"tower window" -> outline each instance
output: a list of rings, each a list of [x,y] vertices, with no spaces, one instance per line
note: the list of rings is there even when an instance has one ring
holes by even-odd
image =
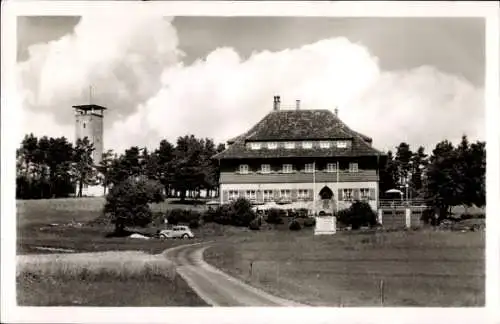
[[[86,128],[86,123],[83,123],[83,128]]]

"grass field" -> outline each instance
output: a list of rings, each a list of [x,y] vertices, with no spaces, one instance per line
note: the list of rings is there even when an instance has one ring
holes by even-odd
[[[181,278],[177,276],[173,265],[161,255],[154,256],[140,252],[103,252],[97,253],[37,255],[30,255],[18,256],[16,274],[18,293],[18,305],[29,306],[180,306],[188,305],[193,306],[207,306],[204,302],[191,290]]]
[[[70,305],[93,306],[201,306],[206,305],[175,272],[171,264],[162,256],[155,256],[170,247],[181,244],[183,240],[140,240],[123,237],[105,237],[114,227],[91,222],[100,215],[104,202],[103,198],[84,198],[82,199],[66,199],[17,201],[17,252],[18,256],[16,281],[17,285],[18,304],[25,306],[66,306]],[[170,208],[204,208],[199,206],[172,204],[168,201],[164,203],[152,206],[154,211],[164,211]],[[221,229],[207,227],[195,240],[200,240],[223,235]],[[152,233],[157,230],[153,227],[139,230]],[[54,254],[59,251],[78,252],[77,253]],[[99,251],[114,251],[105,253]]]
[[[216,245],[205,252],[206,261],[251,284],[286,298],[317,306],[425,306],[429,307],[466,306],[484,306],[485,264],[484,252],[485,232],[449,232],[428,230],[403,232],[351,233],[340,232],[332,236],[314,236],[312,230],[304,229],[300,232],[278,231],[261,231],[249,237],[229,238],[231,244]]]
[[[51,249],[55,249],[54,253],[60,250],[70,250],[74,252],[88,252],[118,250],[139,250],[154,253],[159,253],[169,247],[178,245],[181,241],[166,241],[150,240],[146,241],[126,238],[110,238],[105,235],[113,231],[113,227],[99,224],[92,224],[92,221],[99,217],[104,204],[104,198],[83,198],[81,199],[62,199],[17,201],[17,254],[51,253]],[[202,210],[204,206],[185,205],[174,203],[170,200],[160,204],[156,204],[152,206],[153,211],[164,211],[174,208],[186,208]],[[208,236],[219,236],[223,234],[217,229],[194,232],[199,239],[204,239]],[[159,228],[151,227],[143,229],[134,229],[140,232],[152,234]]]

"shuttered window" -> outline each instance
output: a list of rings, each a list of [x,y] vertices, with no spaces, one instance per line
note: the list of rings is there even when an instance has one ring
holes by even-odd
[[[350,163],[349,164],[349,172],[357,172],[359,171],[358,167],[358,163],[352,162]]]
[[[262,164],[261,167],[261,172],[264,173],[270,173],[271,169],[269,164]]]
[[[264,190],[263,193],[264,201],[272,201],[274,197],[273,192],[273,190]]]
[[[343,189],[342,194],[343,200],[345,201],[349,201],[353,200],[353,189]]]
[[[370,198],[370,189],[368,188],[361,188],[360,191],[360,199],[363,200],[369,200]]]
[[[236,200],[239,196],[239,192],[236,190],[229,190],[228,193],[228,199],[231,200]]]

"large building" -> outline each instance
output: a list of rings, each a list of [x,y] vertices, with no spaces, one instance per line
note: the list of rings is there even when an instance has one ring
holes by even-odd
[[[288,110],[280,110],[280,97],[275,95],[273,110],[247,132],[229,141],[226,150],[216,155],[220,165],[220,195],[221,203],[227,203],[239,197],[245,197],[257,204],[281,204],[286,208],[306,208],[316,213],[331,213],[350,206],[354,200],[366,200],[375,211],[378,205],[379,189],[379,160],[383,153],[372,147],[372,139],[351,129],[339,119],[337,108],[334,113],[328,110],[305,110],[300,108],[300,101],[297,101],[296,109]]]
[[[103,150],[103,125],[104,111],[107,108],[94,104],[90,104],[88,105],[82,105],[72,106],[75,110],[75,141],[87,137],[94,147],[94,151],[92,153],[93,165],[98,166],[102,160]],[[84,184],[82,192],[84,196],[102,196],[105,194],[103,185],[90,185]]]

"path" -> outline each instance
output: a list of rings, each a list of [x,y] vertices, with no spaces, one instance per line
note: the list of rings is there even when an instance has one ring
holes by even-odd
[[[183,278],[201,298],[211,306],[306,306],[295,302],[276,297],[256,288],[252,287],[206,263],[203,259],[203,251],[210,246],[205,243],[199,243],[180,246],[166,250],[165,255],[176,264],[177,271]]]

